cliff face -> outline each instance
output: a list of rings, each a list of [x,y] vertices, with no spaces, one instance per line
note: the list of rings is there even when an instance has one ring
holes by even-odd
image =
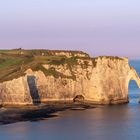
[[[32,104],[32,99],[30,95],[29,87],[27,82],[27,78],[25,77],[20,77],[20,78],[5,82],[1,83],[0,86],[0,100],[1,104],[5,104],[14,105],[18,104],[22,105],[27,104]]]
[[[9,81],[2,82],[0,85],[0,100],[2,104],[17,104],[21,105],[32,104],[50,101],[73,100],[78,95],[82,96],[85,100],[93,102],[99,104],[112,104],[123,103],[128,102],[128,86],[130,80],[135,80],[140,88],[140,80],[135,70],[129,66],[127,58],[103,57],[98,57],[93,59],[91,58],[78,58],[71,63],[64,63],[60,64],[52,63],[42,64],[43,70],[33,70],[29,68],[26,72],[26,75]],[[44,72],[46,69],[47,73]],[[50,72],[51,69],[51,74]]]

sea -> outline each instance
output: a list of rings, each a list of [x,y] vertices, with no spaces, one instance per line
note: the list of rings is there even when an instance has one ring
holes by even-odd
[[[140,91],[134,81],[131,81],[129,85],[129,93],[130,103],[121,105],[114,105],[103,107],[91,109],[73,111],[75,110],[69,110],[56,113],[57,117],[45,119],[45,120],[33,122],[21,122],[10,124],[0,126],[0,140],[140,140],[140,104],[138,103],[140,95]],[[140,60],[132,60],[129,62],[132,67],[134,67],[139,75],[140,77]]]

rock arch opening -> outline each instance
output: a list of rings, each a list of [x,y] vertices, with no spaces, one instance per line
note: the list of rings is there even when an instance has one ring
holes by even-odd
[[[129,83],[128,89],[128,93],[129,101],[130,103],[134,103],[135,101],[135,103],[140,101],[140,91],[136,81],[135,80],[131,80]]]
[[[139,88],[140,90],[140,78],[138,74],[134,68],[132,67],[130,67],[130,71],[129,76],[130,76],[128,82],[128,93],[129,101],[132,102],[139,102],[140,92]]]

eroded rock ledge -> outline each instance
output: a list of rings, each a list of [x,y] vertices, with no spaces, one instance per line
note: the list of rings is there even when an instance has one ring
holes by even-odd
[[[128,103],[128,86],[130,80],[135,80],[140,88],[140,79],[136,72],[133,68],[129,66],[127,58],[111,57],[104,57],[90,58],[89,55],[84,55],[82,54],[74,56],[70,55],[66,55],[60,59],[46,60],[46,56],[42,56],[32,56],[37,64],[36,66],[32,67],[33,66],[32,62],[25,70],[24,66],[20,69],[22,74],[24,72],[23,76],[18,76],[12,79],[3,81],[0,84],[0,101],[2,105],[33,105],[51,101],[68,101],[79,100],[75,97],[79,97],[83,100],[91,102],[97,104],[109,104]],[[42,62],[37,63],[39,58]],[[65,52],[62,52],[63,56],[64,56]]]

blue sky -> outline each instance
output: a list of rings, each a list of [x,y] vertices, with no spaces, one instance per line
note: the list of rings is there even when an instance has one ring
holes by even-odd
[[[63,49],[82,50],[87,52],[94,56],[101,55],[111,55],[126,56],[132,58],[140,58],[140,0],[22,0],[2,0],[0,3],[0,49],[4,49],[15,48],[21,47],[27,49],[33,48],[54,49]]]

